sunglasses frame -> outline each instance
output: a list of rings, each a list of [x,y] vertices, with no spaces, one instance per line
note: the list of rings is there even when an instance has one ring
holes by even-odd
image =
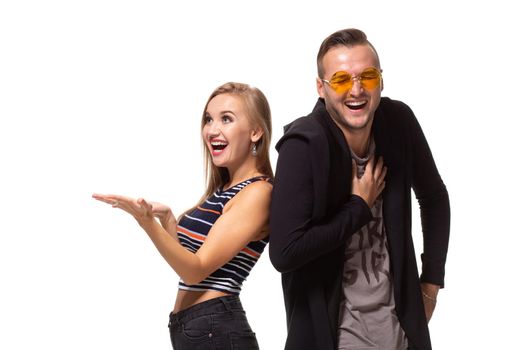
[[[382,77],[382,70],[375,67],[368,67],[363,70],[360,74],[356,75],[352,75],[345,71],[338,71],[333,74],[330,80],[321,79],[321,81],[328,84],[335,92],[339,93],[343,93],[353,88],[355,80],[357,80],[365,90],[369,91],[373,91],[377,86],[381,85]],[[367,86],[362,84],[362,74],[369,71],[373,71],[377,73],[379,82],[376,86],[372,88],[368,88]],[[350,78],[350,82],[341,84],[333,83],[334,77],[339,73],[346,73]],[[348,86],[348,88],[345,87]]]

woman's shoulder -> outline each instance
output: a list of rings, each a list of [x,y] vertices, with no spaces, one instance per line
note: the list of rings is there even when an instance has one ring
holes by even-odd
[[[250,183],[240,190],[224,207],[223,214],[225,214],[234,208],[238,208],[234,210],[236,211],[240,210],[244,212],[247,209],[253,212],[263,212],[269,209],[270,202],[273,185],[268,181],[256,181]]]
[[[238,195],[247,196],[266,196],[272,193],[271,192],[273,187],[272,182],[270,177],[262,176],[254,181],[253,181],[240,191]]]
[[[271,182],[269,177],[261,177],[250,181],[250,183],[243,187],[235,196],[230,202],[241,205],[246,204],[252,206],[257,206],[258,204],[265,205],[270,199],[273,186]]]

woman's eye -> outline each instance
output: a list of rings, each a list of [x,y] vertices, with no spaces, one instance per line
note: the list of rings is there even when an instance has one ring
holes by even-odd
[[[210,116],[205,116],[204,119],[205,124],[207,124],[211,123],[212,119]]]
[[[223,124],[224,123],[230,123],[232,120],[233,119],[229,116],[226,115],[222,117]]]

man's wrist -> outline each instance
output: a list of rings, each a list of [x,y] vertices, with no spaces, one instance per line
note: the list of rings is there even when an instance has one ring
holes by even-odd
[[[435,303],[437,302],[437,298],[435,297],[431,297],[431,296],[427,294],[422,290],[421,292],[422,292],[423,297]]]
[[[424,297],[435,302],[436,300],[437,302],[437,297],[440,287],[439,285],[428,283],[421,283],[421,291]]]

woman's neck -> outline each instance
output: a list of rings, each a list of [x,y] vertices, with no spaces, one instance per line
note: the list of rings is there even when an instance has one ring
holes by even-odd
[[[228,169],[229,177],[229,182],[225,184],[225,188],[231,187],[231,186],[239,183],[245,180],[252,178],[256,176],[262,175],[258,170],[256,166],[255,167],[255,162],[249,162],[250,164],[244,164],[240,167],[234,170],[232,169]]]

